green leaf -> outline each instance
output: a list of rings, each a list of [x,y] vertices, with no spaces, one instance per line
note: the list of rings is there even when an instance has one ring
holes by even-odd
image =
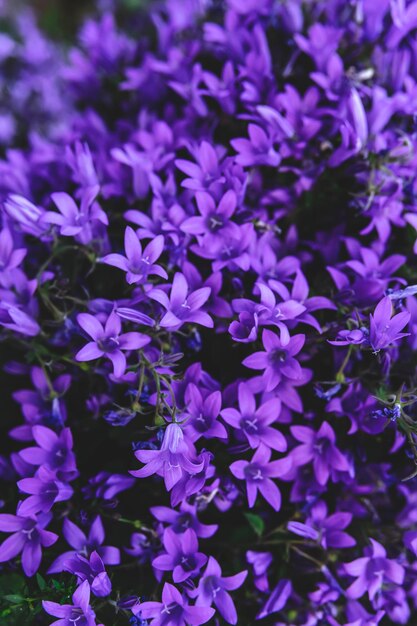
[[[15,604],[20,604],[24,602],[25,602],[25,598],[22,596],[18,594],[8,594],[4,596],[4,599],[9,602]]]
[[[38,573],[36,575],[36,579],[40,590],[43,591],[47,586],[46,582],[42,576]]]
[[[265,528],[265,525],[263,519],[259,516],[255,514],[249,513],[245,513],[244,515],[255,534],[260,537],[262,536]]]

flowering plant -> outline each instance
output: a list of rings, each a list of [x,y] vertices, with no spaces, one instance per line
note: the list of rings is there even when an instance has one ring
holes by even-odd
[[[3,409],[0,446],[0,624],[119,626],[269,625],[274,626],[368,626],[417,623],[417,188],[417,0],[157,0],[145,3],[99,0],[69,50],[39,29],[30,11],[12,12],[0,1],[0,86],[4,101],[0,107],[0,356]]]

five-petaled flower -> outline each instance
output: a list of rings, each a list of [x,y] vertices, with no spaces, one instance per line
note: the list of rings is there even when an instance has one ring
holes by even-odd
[[[90,361],[105,356],[113,363],[113,372],[116,378],[120,378],[125,372],[127,366],[126,357],[123,351],[139,350],[150,343],[150,338],[146,335],[136,332],[129,332],[121,334],[122,326],[120,317],[113,311],[107,319],[104,327],[96,317],[87,313],[82,313],[77,316],[77,320],[82,329],[93,339],[77,353],[75,357],[77,361]]]
[[[271,455],[271,450],[262,443],[258,448],[250,461],[241,460],[233,462],[230,467],[230,470],[235,477],[246,482],[246,486],[248,502],[250,509],[254,506],[257,496],[258,490],[275,511],[279,510],[281,506],[281,494],[277,486],[271,478],[281,477],[288,473],[292,465],[291,458],[287,457],[274,461],[270,461]]]
[[[215,613],[214,609],[204,606],[193,606],[189,605],[178,590],[171,584],[165,583],[162,593],[162,602],[154,602],[150,601],[137,604],[132,608],[133,613],[145,619],[150,620],[150,626],[199,626],[206,623]]]
[[[149,276],[158,276],[165,279],[168,277],[166,272],[161,266],[156,264],[163,251],[164,245],[164,237],[159,235],[153,239],[142,251],[142,245],[137,235],[133,229],[128,226],[125,231],[124,244],[126,256],[120,254],[114,253],[109,254],[102,258],[103,263],[116,267],[126,272],[126,279],[129,284],[146,283],[149,281]]]

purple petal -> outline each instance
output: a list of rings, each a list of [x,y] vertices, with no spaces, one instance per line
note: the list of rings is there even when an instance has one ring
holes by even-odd
[[[94,360],[103,356],[104,352],[99,349],[98,345],[94,342],[90,342],[83,347],[75,356],[75,360],[82,362]]]
[[[4,562],[9,560],[13,558],[19,554],[22,550],[26,542],[26,537],[22,532],[17,532],[6,539],[0,546],[0,562]]]

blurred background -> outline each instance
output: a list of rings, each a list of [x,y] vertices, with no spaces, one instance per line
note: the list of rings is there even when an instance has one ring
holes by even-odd
[[[36,15],[39,26],[51,37],[57,39],[72,40],[82,22],[83,18],[94,10],[95,7],[105,8],[136,9],[147,3],[147,0],[0,0],[0,14],[4,17],[17,14],[21,11],[28,8],[32,9]]]

